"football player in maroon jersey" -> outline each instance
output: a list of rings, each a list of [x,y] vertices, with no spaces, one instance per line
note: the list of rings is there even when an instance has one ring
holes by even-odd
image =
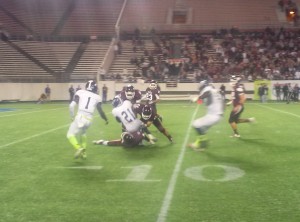
[[[144,97],[145,101],[146,99],[146,104],[150,105],[153,111],[158,117],[160,120],[161,121],[162,121],[162,117],[157,113],[157,109],[156,105],[160,100],[160,88],[156,81],[155,80],[151,80],[151,81],[148,88],[146,89],[146,93]]]
[[[232,94],[232,99],[228,104],[232,103],[233,107],[232,111],[231,111],[229,119],[229,123],[232,129],[234,134],[230,137],[234,137],[239,138],[240,136],[239,132],[238,131],[237,124],[241,123],[254,122],[255,120],[256,119],[252,117],[250,118],[240,118],[241,115],[244,110],[244,104],[246,100],[245,92],[243,84],[241,84],[239,79],[233,83],[232,86],[233,87]]]
[[[139,105],[134,108],[135,112],[140,115],[140,119],[148,128],[152,124],[163,134],[167,137],[170,142],[173,142],[173,138],[172,137],[169,133],[163,126],[160,119],[159,118],[158,114],[154,112],[153,111],[152,107],[150,105],[138,104]],[[147,136],[153,140],[155,140],[155,138],[152,138],[152,136],[149,130],[145,130],[145,132],[149,135]]]
[[[138,131],[130,133],[128,132],[123,132],[120,139],[113,140],[107,141],[109,140],[98,140],[92,142],[97,145],[114,146],[133,147],[135,147],[139,145],[142,145],[142,141],[144,140],[149,141],[145,135],[141,130]]]
[[[134,89],[134,86],[129,84],[125,87],[124,88],[119,95],[122,100],[123,101],[128,100],[133,104],[140,103],[142,98],[142,94],[140,90],[136,89]]]

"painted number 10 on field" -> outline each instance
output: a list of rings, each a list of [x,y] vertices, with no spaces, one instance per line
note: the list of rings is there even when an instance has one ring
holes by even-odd
[[[198,166],[188,168],[184,171],[184,175],[189,178],[197,181],[214,182],[224,182],[236,180],[244,176],[245,172],[241,169],[237,167],[235,167],[224,165],[204,165]],[[137,166],[133,166],[121,167],[121,169],[128,172],[124,178],[118,178],[106,180],[106,182],[158,182],[162,179],[148,179],[148,176],[151,171],[152,167],[151,165],[139,165]],[[103,168],[102,166],[86,166],[82,167],[67,167],[70,169],[78,169],[95,170],[99,170]],[[209,173],[204,172],[209,172],[214,170],[220,172],[217,178],[212,178]]]

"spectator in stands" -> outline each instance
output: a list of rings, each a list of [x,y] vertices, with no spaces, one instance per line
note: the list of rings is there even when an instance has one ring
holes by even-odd
[[[48,101],[52,100],[51,99],[51,87],[50,89],[49,85],[47,85],[44,91]]]

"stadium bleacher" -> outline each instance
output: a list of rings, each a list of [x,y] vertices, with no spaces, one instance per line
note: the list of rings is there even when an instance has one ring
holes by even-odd
[[[25,73],[36,75],[47,78],[55,78],[52,72],[57,73],[71,72],[66,79],[76,80],[94,77],[105,59],[112,38],[116,37],[116,24],[119,17],[121,18],[119,25],[121,33],[126,32],[132,34],[137,27],[142,35],[146,35],[146,46],[151,51],[150,31],[154,28],[157,33],[172,33],[173,36],[195,32],[210,32],[221,28],[228,29],[235,27],[241,30],[263,30],[266,26],[278,28],[282,27],[293,28],[293,24],[288,21],[282,21],[278,15],[278,2],[271,0],[261,1],[257,0],[251,1],[231,0],[222,5],[220,0],[201,1],[191,0],[180,1],[168,0],[164,1],[156,0],[149,1],[141,0],[133,0],[129,1],[119,0],[112,1],[108,0],[68,0],[64,1],[56,0],[13,0],[9,1],[0,0],[0,29],[8,32],[11,42],[23,50],[23,54],[14,48],[5,43],[1,43],[1,50],[6,54],[2,63],[7,62],[1,69],[0,74],[3,79],[15,76],[21,75],[26,79]],[[130,42],[124,41],[122,45],[122,53],[117,55],[108,71],[112,73],[128,73],[130,76],[137,66],[130,64],[132,48]],[[173,13],[177,10],[186,10],[188,23],[174,24]],[[13,58],[24,63],[22,68],[9,67],[9,64],[19,64],[19,61],[13,62]],[[33,57],[34,62],[25,57],[24,53]],[[214,52],[210,51],[211,57],[216,60]],[[66,37],[79,38],[75,42]],[[119,13],[126,2],[122,15]],[[136,55],[143,54],[142,49]],[[37,60],[41,63],[42,67],[37,64]],[[299,0],[294,1],[299,5]],[[24,70],[27,66],[29,70]],[[18,73],[18,69],[23,71]],[[192,79],[195,75],[190,75]],[[23,41],[26,39],[31,41]]]

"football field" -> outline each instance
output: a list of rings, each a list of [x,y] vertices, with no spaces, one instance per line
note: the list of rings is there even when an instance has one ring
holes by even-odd
[[[194,141],[197,135],[191,126],[192,120],[205,114],[206,110],[204,106],[185,102],[163,102],[158,105],[158,111],[163,117],[163,124],[174,138],[173,145],[151,125],[150,130],[158,140],[156,144],[133,148],[110,147],[91,144],[93,140],[104,139],[119,139],[121,132],[121,127],[111,114],[112,107],[110,103],[103,106],[109,120],[108,126],[97,114],[87,134],[88,138],[87,160],[73,159],[75,152],[65,137],[70,123],[68,104],[63,102],[57,103],[53,102],[48,104],[18,103],[0,104],[1,135],[0,140],[0,222],[219,222],[300,222],[300,104],[246,102],[243,117],[255,117],[258,122],[251,124],[246,123],[238,125],[241,138],[230,138],[232,132],[228,123],[229,113],[232,107],[227,107],[223,120],[208,131],[209,146],[204,152],[197,152],[186,147],[188,143]]]

